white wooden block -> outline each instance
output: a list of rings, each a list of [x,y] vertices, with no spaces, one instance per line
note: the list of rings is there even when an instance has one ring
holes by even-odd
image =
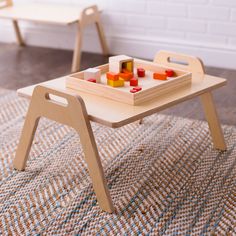
[[[115,62],[111,63],[109,61],[109,71],[117,74],[120,73],[120,64]]]
[[[120,55],[118,56],[114,56],[109,58],[109,71],[112,72],[117,73],[121,73],[122,71],[122,64],[126,62],[130,62],[132,63],[132,67],[131,72],[133,72],[133,60],[134,62],[133,58],[125,55]]]
[[[96,79],[96,82],[99,83],[101,82],[101,70],[96,68],[90,68],[84,71],[84,78],[85,80],[93,78]]]

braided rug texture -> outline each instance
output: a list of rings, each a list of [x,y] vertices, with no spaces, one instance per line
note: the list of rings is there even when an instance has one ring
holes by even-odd
[[[32,148],[26,171],[20,172],[13,169],[13,161],[28,105],[28,100],[18,98],[15,92],[0,89],[0,235],[7,235],[210,235],[236,235],[236,127],[224,126],[224,133],[228,147],[227,152],[219,152],[213,149],[208,127],[206,123],[198,121],[163,115],[154,115],[145,119],[143,124],[134,123],[118,129],[111,129],[96,124],[92,124],[108,184],[115,207],[115,213],[109,214],[101,211],[97,203],[81,148],[79,137],[75,131],[67,127],[45,119],[41,120]]]

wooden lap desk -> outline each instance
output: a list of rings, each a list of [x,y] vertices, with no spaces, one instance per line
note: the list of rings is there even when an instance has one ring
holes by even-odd
[[[81,56],[82,38],[84,30],[86,26],[91,24],[95,24],[97,29],[101,45],[104,55],[108,55],[108,50],[100,18],[100,13],[96,5],[81,7],[57,5],[39,4],[26,4],[14,5],[12,0],[0,0],[0,18],[12,20],[18,44],[21,46],[25,45],[24,41],[22,37],[18,23],[18,21],[29,21],[44,24],[67,26],[74,24],[77,24],[77,33],[75,46],[74,51],[72,67],[72,72],[77,72],[80,68]]]
[[[199,59],[194,57],[161,51],[155,57],[154,62],[173,68],[183,69],[192,72],[193,76],[192,84],[149,101],[136,106],[125,104],[82,92],[76,92],[65,88],[65,81],[66,77],[56,79],[37,85],[31,86],[18,90],[18,94],[23,97],[31,99],[30,105],[19,144],[14,162],[14,167],[19,170],[24,170],[38,122],[41,117],[45,117],[73,127],[79,133],[82,146],[85,154],[85,158],[99,205],[104,211],[113,212],[114,208],[104,175],[102,166],[93,133],[91,127],[90,120],[106,126],[114,128],[120,127],[148,116],[172,106],[190,99],[199,96],[201,100],[209,126],[213,142],[215,148],[221,150],[226,150],[226,146],[222,131],[213,100],[211,91],[227,84],[225,79],[204,74],[204,69],[203,65]],[[170,57],[178,60],[187,62],[188,65],[182,65],[170,62]],[[61,99],[57,97],[60,97],[67,100],[67,104],[61,103]],[[49,95],[55,95],[55,97]]]

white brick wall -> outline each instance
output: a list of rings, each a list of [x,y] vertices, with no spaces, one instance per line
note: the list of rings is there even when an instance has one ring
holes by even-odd
[[[15,0],[16,3],[29,2],[34,2],[58,4],[58,3],[74,5],[96,3],[104,9],[102,18],[111,53],[117,54],[123,53],[145,58],[152,59],[156,51],[163,49],[178,51],[195,55],[201,57],[207,65],[232,68],[236,69],[236,0]],[[68,28],[58,27],[53,27],[35,24],[23,24],[23,33],[28,44],[35,45],[71,49],[74,45],[75,27]],[[83,49],[87,51],[99,51],[97,40],[94,27],[90,27],[86,33]],[[10,42],[14,40],[14,36],[13,31],[6,27],[10,23],[0,20],[0,40]],[[43,32],[46,36],[42,36]]]

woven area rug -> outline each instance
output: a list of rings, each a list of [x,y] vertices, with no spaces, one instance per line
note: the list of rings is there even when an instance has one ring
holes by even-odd
[[[101,211],[97,203],[81,148],[79,137],[72,129],[45,119],[41,120],[25,172],[14,171],[12,164],[28,104],[27,100],[18,98],[15,92],[0,90],[0,234],[5,235],[210,235],[236,235],[236,127],[224,126],[224,132],[229,150],[225,152],[219,152],[213,149],[207,124],[203,122],[162,115],[154,115],[145,119],[143,124],[134,123],[118,129],[111,129],[93,123],[93,128],[110,190],[115,206],[115,213],[109,214]]]

